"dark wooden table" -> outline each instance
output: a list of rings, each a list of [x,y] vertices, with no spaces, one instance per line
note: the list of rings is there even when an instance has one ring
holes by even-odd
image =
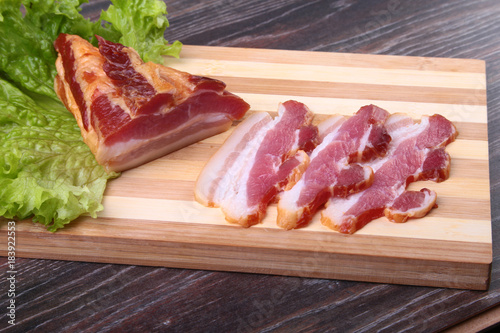
[[[16,303],[16,331],[63,332],[156,332],[251,332],[255,331],[384,332],[430,332],[443,330],[480,314],[500,304],[500,22],[500,2],[496,0],[445,0],[441,1],[375,0],[368,1],[286,0],[261,1],[257,0],[234,1],[230,0],[172,0],[167,2],[171,26],[167,31],[167,40],[179,40],[186,44],[278,49],[483,59],[487,61],[491,190],[493,237],[493,263],[490,289],[484,292],[461,290],[248,274],[91,263],[26,259],[18,258],[16,265],[18,272]],[[93,0],[82,10],[85,16],[95,18],[110,2]],[[0,315],[0,332],[8,331],[5,314],[5,304],[3,300]],[[7,281],[0,279],[1,300],[6,299]],[[0,258],[0,269],[6,272],[6,258]]]

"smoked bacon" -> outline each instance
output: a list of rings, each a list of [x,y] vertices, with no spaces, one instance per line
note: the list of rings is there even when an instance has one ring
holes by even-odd
[[[278,116],[274,119],[266,112],[255,113],[238,125],[230,136],[208,162],[200,174],[195,187],[195,199],[207,207],[221,207],[227,221],[246,227],[259,223],[265,215],[268,205],[282,189],[293,184],[296,180],[297,175],[302,173],[309,161],[307,153],[317,145],[318,129],[312,125],[313,114],[304,104],[294,101],[288,101],[279,105]]]
[[[369,105],[363,107],[347,120],[343,121],[337,117],[326,120],[327,124],[320,123],[320,128],[325,128],[328,133],[321,133],[322,141],[311,154],[309,165],[297,183],[291,188],[283,192],[278,203],[278,211],[277,224],[287,230],[306,226],[320,207],[331,197],[339,196],[344,197],[369,187],[373,180],[373,173],[370,167],[359,163],[384,155],[391,139],[383,125],[389,116],[388,112],[374,105]]]
[[[374,219],[384,216],[394,222],[404,222],[410,218],[424,217],[435,205],[437,196],[435,192],[425,188],[419,191],[411,191],[405,190],[409,183],[421,180],[430,180],[438,182],[446,180],[450,173],[450,156],[445,150],[446,145],[454,141],[458,133],[454,125],[441,115],[425,116],[418,123],[407,115],[395,114],[386,121],[386,127],[392,138],[388,153],[384,157],[367,164],[374,170],[374,179],[372,185],[363,191],[344,198],[332,197],[321,214],[321,222],[330,228],[343,233],[351,234],[360,229]]]
[[[232,124],[233,120],[241,119],[250,106],[240,98],[226,91],[224,82],[213,79],[193,75],[150,62],[144,63],[134,49],[98,37],[99,48],[95,48],[92,44],[76,35],[60,34],[54,45],[58,55],[56,66],[58,74],[55,80],[55,91],[68,110],[72,112],[79,126],[84,140],[95,156],[98,163],[102,165],[109,171],[121,171],[135,167],[200,140],[227,130]]]

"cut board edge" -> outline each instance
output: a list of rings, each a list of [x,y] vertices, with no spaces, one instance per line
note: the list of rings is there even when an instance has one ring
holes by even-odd
[[[436,260],[467,263],[492,263],[492,249],[491,234],[487,241],[459,241],[451,239],[411,238],[392,235],[361,234],[347,235],[329,230],[322,231],[314,230],[294,230],[288,231],[280,229],[258,228],[242,228],[236,225],[226,224],[203,224],[192,222],[104,218],[96,220],[86,216],[77,221],[79,225],[70,226],[55,233],[47,231],[42,225],[34,224],[29,220],[17,221],[16,231],[20,241],[24,239],[41,239],[45,243],[57,245],[54,247],[47,247],[48,251],[58,252],[57,241],[66,238],[76,242],[86,240],[98,248],[101,241],[114,242],[119,246],[132,242],[147,246],[148,242],[155,242],[159,244],[175,243],[184,246],[191,244],[209,246],[225,246],[236,249],[240,247],[261,251],[286,250],[312,253],[363,255],[367,257],[379,257],[418,260]],[[7,228],[0,224],[0,233],[7,233]],[[141,230],[155,229],[141,234],[136,231]]]
[[[60,252],[45,252],[47,243],[40,244],[40,238],[34,234],[23,236],[21,245],[16,252],[17,257],[57,260],[63,260],[162,267],[250,273],[344,280],[458,289],[487,290],[490,282],[491,263],[473,263],[453,262],[442,260],[423,260],[403,258],[387,258],[348,254],[316,253],[312,256],[304,256],[304,251],[296,251],[292,256],[290,250],[278,249],[252,249],[246,252],[244,247],[238,249],[225,245],[188,244],[184,243],[151,241],[145,240],[136,244],[128,242],[126,247],[116,247],[115,239],[101,238],[99,243],[89,247],[89,242],[84,239],[76,239],[72,237],[59,237],[57,241]],[[0,255],[7,255],[6,251],[0,251]],[[153,251],[158,256],[150,256]]]

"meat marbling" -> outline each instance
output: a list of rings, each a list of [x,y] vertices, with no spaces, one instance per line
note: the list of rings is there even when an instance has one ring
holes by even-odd
[[[60,34],[55,43],[55,47],[59,54],[56,63],[58,74],[55,80],[55,90],[59,97],[76,118],[84,140],[95,156],[97,161],[109,171],[122,171],[142,164],[193,143],[226,130],[231,126],[234,120],[241,119],[249,108],[248,104],[240,98],[226,91],[224,83],[217,80],[193,75],[150,62],[144,64],[135,50],[116,43],[109,42],[99,37],[99,49],[94,47],[87,41],[76,35]]]

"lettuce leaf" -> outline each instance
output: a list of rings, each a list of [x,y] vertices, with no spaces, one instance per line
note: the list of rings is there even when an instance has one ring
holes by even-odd
[[[66,110],[62,104],[46,100],[44,96],[31,97],[25,94],[8,82],[0,78],[0,215],[10,219],[16,217],[22,219],[34,215],[33,221],[42,223],[51,231],[55,231],[84,213],[89,213],[93,218],[102,207],[101,202],[107,179],[117,176],[116,172],[107,174],[104,169],[97,164],[94,157],[81,138],[80,131],[71,113]]]
[[[22,2],[11,0],[0,1],[0,71],[12,81],[25,89],[57,99],[57,97],[53,89],[53,80],[56,73],[54,63],[55,63],[56,55],[52,45],[53,41],[48,34],[43,31],[29,21],[24,19],[19,9]]]
[[[55,40],[60,33],[76,34],[88,40],[93,37],[93,25],[90,20],[86,19],[79,13],[81,4],[89,1],[77,0],[64,0],[56,2],[52,0],[30,0],[28,1],[23,1],[26,13],[25,16],[25,22],[28,22],[46,33],[51,41]]]
[[[178,58],[182,45],[178,40],[169,46],[164,39],[164,31],[170,25],[166,17],[167,12],[165,3],[161,1],[151,0],[114,0],[112,5],[109,6],[108,10],[101,13],[101,19],[111,23],[113,28],[120,32],[121,36],[118,42],[124,45],[134,48],[145,62],[152,61],[160,64],[164,61],[161,55],[166,55],[173,56]]]
[[[115,173],[107,173],[96,161],[90,150],[81,137],[80,130],[73,116],[58,99],[53,88],[56,73],[55,62],[57,56],[52,43],[60,33],[76,34],[95,42],[95,33],[113,42],[120,42],[127,46],[138,47],[142,58],[163,63],[162,55],[178,56],[181,43],[175,43],[169,47],[163,37],[163,31],[168,25],[165,4],[160,1],[112,1],[115,5],[110,7],[97,22],[91,22],[79,14],[83,0],[0,0],[0,215],[8,219],[32,217],[34,222],[38,222],[46,226],[48,230],[55,231],[85,213],[94,217],[103,208],[101,203],[107,180],[119,175]],[[24,15],[20,10],[22,4],[26,10]]]

